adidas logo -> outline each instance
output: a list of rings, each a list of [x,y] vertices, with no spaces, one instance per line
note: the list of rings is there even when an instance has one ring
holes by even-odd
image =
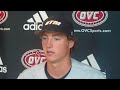
[[[3,73],[1,72],[6,73],[7,71],[7,67],[3,66],[3,63],[1,57],[0,58],[0,73]]]
[[[33,17],[27,20],[28,24],[24,24],[23,27],[24,30],[41,30],[41,26],[43,25],[43,21],[47,19],[48,17],[47,13],[44,11],[39,11],[39,12],[34,14]]]
[[[90,55],[86,57],[89,58],[82,61],[80,62],[86,64],[101,71],[101,69],[96,60],[93,54],[90,54]],[[106,73],[104,72],[103,73],[106,77]]]

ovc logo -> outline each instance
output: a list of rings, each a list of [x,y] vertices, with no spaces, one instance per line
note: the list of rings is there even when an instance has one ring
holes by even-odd
[[[8,12],[6,11],[0,11],[0,23],[1,25],[4,21],[5,22],[8,17]]]
[[[25,68],[29,68],[37,64],[39,64],[47,60],[46,59],[46,58],[44,54],[43,50],[39,49],[34,49],[32,50],[26,51],[22,56],[21,61],[23,65]]]
[[[94,27],[102,24],[107,20],[108,16],[108,12],[106,11],[73,11],[72,16],[73,20],[79,25],[86,27]]]

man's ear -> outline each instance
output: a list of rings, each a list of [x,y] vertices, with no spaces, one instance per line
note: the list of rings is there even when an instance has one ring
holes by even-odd
[[[76,41],[70,40],[69,41],[69,48],[72,48],[74,46],[75,42]]]

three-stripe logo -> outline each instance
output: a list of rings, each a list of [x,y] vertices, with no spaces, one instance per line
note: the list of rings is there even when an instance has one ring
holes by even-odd
[[[93,54],[90,54],[90,55],[86,57],[89,58],[82,61],[81,62],[88,65],[101,71],[101,69],[96,60]],[[104,71],[103,73],[105,76],[106,78],[106,73]]]
[[[24,24],[23,27],[24,30],[41,30],[41,26],[43,25],[43,21],[47,19],[48,17],[47,13],[44,11],[40,11],[36,13],[35,13],[32,18],[31,18],[27,20],[28,24]]]
[[[3,63],[1,59],[1,56],[0,58],[0,65],[3,65]]]
[[[2,65],[4,64],[3,63],[1,57],[0,58],[0,73],[6,73],[7,71],[7,67]]]

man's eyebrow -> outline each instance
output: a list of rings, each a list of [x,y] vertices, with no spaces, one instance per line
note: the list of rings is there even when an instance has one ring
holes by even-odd
[[[47,36],[44,32],[41,36]]]

